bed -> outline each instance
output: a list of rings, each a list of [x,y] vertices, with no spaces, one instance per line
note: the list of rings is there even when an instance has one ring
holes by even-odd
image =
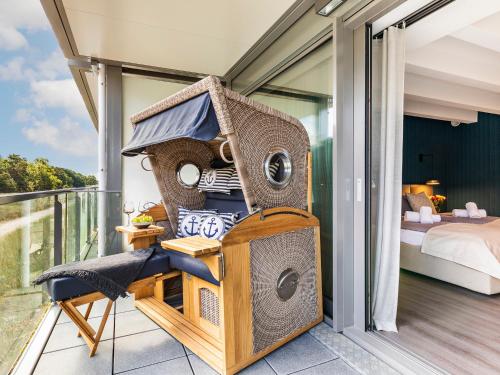
[[[400,264],[401,268],[441,280],[481,293],[489,295],[500,293],[500,262],[496,245],[500,245],[500,218],[491,216],[483,219],[473,219],[455,218],[449,214],[442,214],[442,223],[427,224],[402,222],[401,229],[401,247]]]

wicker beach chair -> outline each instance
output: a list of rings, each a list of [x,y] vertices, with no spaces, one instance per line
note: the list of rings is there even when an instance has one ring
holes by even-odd
[[[224,88],[216,77],[207,78],[149,107],[130,118],[135,130],[131,141],[121,152],[126,156],[144,155],[149,158],[168,218],[167,239],[161,245],[170,255],[170,268],[182,271],[182,300],[179,306],[168,302],[168,289],[160,276],[153,291],[138,294],[135,305],[152,319],[222,374],[234,374],[323,320],[322,307],[319,222],[311,213],[311,165],[308,135],[302,124],[296,119]],[[200,210],[205,209],[239,213],[239,221],[226,233],[216,240],[199,236],[174,238],[179,229],[178,218],[181,209]],[[194,166],[205,179],[217,165],[234,165],[241,189],[231,190],[230,194],[202,191],[197,186],[200,181],[186,183],[180,174],[186,165]]]

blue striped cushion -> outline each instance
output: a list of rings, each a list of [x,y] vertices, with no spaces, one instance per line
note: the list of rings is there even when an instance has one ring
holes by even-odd
[[[179,206],[178,221],[178,226],[176,236],[176,238],[180,238],[193,236],[199,234],[199,229],[202,223],[203,219],[209,215],[216,214],[218,210],[190,210]]]
[[[217,192],[226,194],[230,194],[230,190],[228,186],[229,181],[233,173],[233,167],[225,167],[227,168],[213,169],[204,169],[201,177],[198,186],[199,191],[210,192]]]
[[[234,170],[228,183],[228,186],[230,190],[240,190],[242,189],[240,180],[236,168],[234,168]],[[279,163],[272,163],[269,168],[270,170],[271,177],[275,178],[276,175],[279,169]]]
[[[206,216],[203,220],[199,231],[199,235],[205,238],[214,239],[218,239],[235,225],[238,215],[231,213],[220,213]]]

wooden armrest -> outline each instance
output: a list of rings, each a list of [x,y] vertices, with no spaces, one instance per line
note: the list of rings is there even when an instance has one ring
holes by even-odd
[[[194,237],[189,237],[170,240],[164,241],[161,242],[161,246],[165,249],[175,250],[189,255],[193,257],[199,257],[216,253],[220,251],[221,245],[220,241],[216,240],[207,239],[199,236],[192,236]]]
[[[132,226],[116,226],[116,231],[127,234],[129,237],[129,239],[133,239],[137,238],[155,236],[163,234],[166,228],[154,225],[150,225],[148,228],[142,229],[136,228]]]
[[[161,203],[150,208],[144,212],[142,213],[144,214],[153,217],[153,221],[155,222],[162,221],[167,221],[169,220],[165,209],[163,205]]]

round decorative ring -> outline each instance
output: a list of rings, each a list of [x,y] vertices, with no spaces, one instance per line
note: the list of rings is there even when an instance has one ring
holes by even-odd
[[[201,177],[201,172],[199,167],[191,161],[180,162],[176,169],[176,175],[178,183],[182,186],[186,188],[191,189],[195,188],[198,184]],[[186,181],[191,176],[186,176],[185,173],[190,174],[188,169],[193,167],[196,168],[198,172],[194,179],[191,181]],[[184,175],[182,174],[184,170]]]
[[[150,172],[153,170],[151,169],[147,169],[144,165],[144,161],[150,157],[150,156],[154,156],[152,155],[147,155],[143,157],[140,163],[143,170],[148,171],[146,172]]]
[[[282,189],[288,185],[291,179],[293,171],[292,168],[292,161],[290,156],[288,152],[281,148],[277,147],[273,147],[269,152],[264,162],[264,166],[263,167],[265,176],[267,180],[274,189]],[[277,171],[273,171],[272,164],[279,164],[280,172],[280,179],[276,175]]]
[[[229,164],[233,163],[234,162],[233,160],[229,160],[225,157],[224,152],[224,146],[229,143],[229,140],[225,140],[227,141],[222,142],[219,148],[219,151],[221,159],[225,162]]]

